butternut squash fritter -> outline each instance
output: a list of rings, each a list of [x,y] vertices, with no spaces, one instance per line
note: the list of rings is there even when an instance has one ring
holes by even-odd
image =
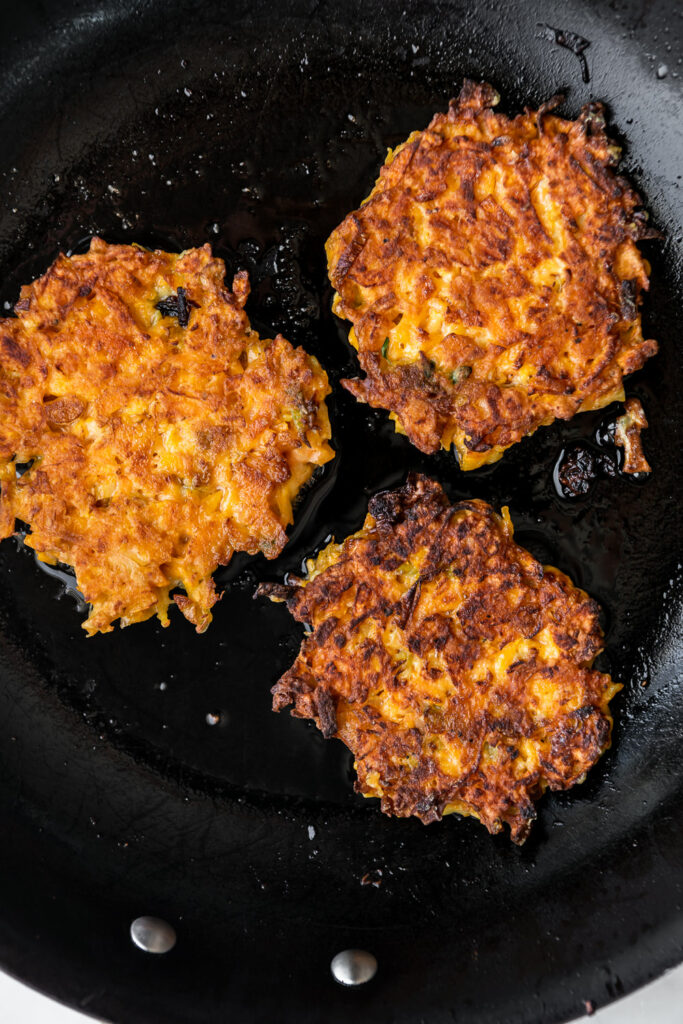
[[[149,251],[138,246],[108,245],[96,237],[86,255],[60,256],[43,277],[22,289],[15,316],[0,322],[0,539],[12,535],[16,518],[31,526],[26,542],[46,564],[65,563],[75,569],[77,584],[91,608],[84,627],[89,634],[110,631],[116,618],[124,626],[156,615],[167,626],[171,590],[184,588],[172,598],[200,633],[208,626],[217,596],[211,573],[238,551],[277,556],[286,542],[285,528],[292,520],[292,502],[315,468],[333,457],[325,398],[329,391],[327,377],[316,360],[280,336],[264,341],[251,328],[243,308],[250,288],[245,272],[236,275],[231,291],[224,286],[224,266],[207,245],[178,254]]]
[[[638,195],[612,170],[620,153],[607,137],[602,105],[588,104],[575,122],[550,114],[560,97],[512,119],[491,109],[500,99],[490,85],[466,81],[458,100],[389,154],[371,195],[329,237],[327,249],[330,279],[336,291],[332,309],[353,324],[349,335],[366,378],[341,381],[358,400],[390,411],[398,430],[424,453],[454,446],[463,470],[499,460],[505,449],[543,425],[623,399],[623,377],[639,368],[658,350],[655,340],[644,340],[638,309],[650,270],[635,243],[657,232],[648,231]]]
[[[422,476],[411,476],[404,487],[372,498],[363,528],[340,544],[332,543],[308,563],[308,576],[285,585],[265,584],[258,592],[286,602],[291,613],[309,629],[294,665],[273,688],[275,711],[292,705],[292,715],[313,719],[326,737],[339,737],[354,753],[358,793],[380,799],[383,812],[401,817],[415,815],[427,824],[452,811],[477,817],[494,834],[507,823],[516,844],[525,841],[535,816],[534,802],[546,788],[564,790],[581,781],[609,745],[612,723],[608,703],[621,686],[590,667],[603,646],[597,604],[557,569],[542,566],[515,542],[507,508],[500,517],[481,499],[450,505],[440,485]]]

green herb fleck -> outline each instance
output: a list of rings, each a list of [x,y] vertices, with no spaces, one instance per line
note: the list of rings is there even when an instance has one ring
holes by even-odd
[[[303,424],[303,418],[301,410],[297,408],[291,408],[285,412],[284,417],[286,421],[293,423],[296,429],[300,431]]]
[[[458,367],[451,372],[451,379],[454,384],[459,384],[470,376],[472,372],[472,367],[463,365]]]
[[[387,335],[382,346],[381,353],[382,357],[386,359],[387,357],[387,353],[390,340]]]
[[[424,376],[427,381],[433,376],[435,368],[435,363],[426,356],[424,352],[420,351],[419,354]]]

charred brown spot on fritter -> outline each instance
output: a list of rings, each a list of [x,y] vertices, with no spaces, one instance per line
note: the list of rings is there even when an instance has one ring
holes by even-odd
[[[499,100],[491,86],[466,82],[447,114],[437,114],[428,127],[391,152],[370,197],[333,232],[327,244],[329,272],[336,294],[333,309],[354,325],[350,336],[365,377],[342,382],[358,400],[391,411],[399,429],[424,453],[454,445],[465,470],[498,459],[505,449],[544,424],[623,399],[623,379],[657,351],[656,342],[643,338],[638,308],[650,271],[635,243],[651,235],[636,192],[612,170],[618,154],[607,136],[601,104],[589,104],[574,122],[551,113],[559,98],[511,119],[490,109]]]
[[[317,466],[331,458],[329,424],[324,399],[330,388],[317,361],[279,336],[264,341],[252,330],[243,308],[250,288],[246,273],[236,275],[231,291],[225,287],[223,261],[213,258],[209,246],[176,254],[149,251],[137,246],[110,246],[95,238],[88,253],[70,258],[61,255],[44,276],[25,288],[15,308],[18,317],[0,322],[0,539],[13,533],[17,517],[32,528],[27,540],[43,561],[74,566],[78,587],[92,607],[84,628],[90,633],[110,630],[116,618],[124,625],[156,615],[167,625],[172,589],[185,589],[172,599],[199,632],[207,628],[217,596],[211,574],[238,550],[275,557],[283,548],[296,494]]]
[[[185,328],[189,325],[191,307],[198,305],[192,300],[187,298],[186,290],[180,285],[175,296],[173,295],[161,300],[157,303],[155,308],[165,317],[175,317],[178,321],[179,326]]]
[[[612,721],[608,703],[620,686],[590,667],[603,645],[596,604],[557,569],[542,566],[513,540],[510,519],[478,499],[451,505],[439,485],[423,476],[410,476],[405,486],[373,497],[363,529],[340,544],[333,543],[308,563],[309,575],[286,586],[262,585],[259,594],[285,601],[294,618],[311,626],[294,664],[273,689],[273,709],[292,708],[292,715],[313,719],[326,736],[339,737],[354,753],[359,793],[380,798],[383,812],[403,817],[414,814],[427,824],[452,811],[477,816],[492,833],[508,824],[515,842],[524,841],[535,817],[534,802],[546,788],[565,789],[580,781],[609,744]]]

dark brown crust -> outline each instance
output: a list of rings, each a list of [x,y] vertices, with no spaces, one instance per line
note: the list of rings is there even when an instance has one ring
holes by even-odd
[[[382,811],[399,816],[417,815],[424,823],[438,820],[448,808],[476,814],[491,832],[498,832],[506,821],[516,842],[524,841],[535,815],[534,802],[546,787],[565,790],[580,780],[609,744],[611,724],[608,701],[617,688],[607,676],[590,669],[602,645],[597,605],[558,571],[541,565],[513,541],[511,528],[481,500],[464,501],[451,506],[438,483],[413,475],[403,488],[373,497],[364,529],[318,560],[325,568],[312,578],[281,587],[263,586],[260,593],[285,601],[294,618],[312,627],[293,666],[273,688],[274,711],[292,706],[292,715],[314,719],[325,735],[340,737],[355,754],[360,793],[381,796]],[[420,564],[401,586],[407,567]],[[459,766],[449,771],[450,756]]]
[[[498,99],[490,85],[466,81],[459,98],[390,156],[369,199],[333,232],[327,244],[330,279],[337,293],[335,311],[352,322],[365,377],[341,382],[360,401],[392,411],[411,441],[427,454],[454,443],[465,469],[500,456],[501,451],[555,418],[568,419],[583,408],[599,407],[619,396],[623,376],[638,369],[658,349],[655,341],[643,339],[638,308],[649,278],[635,242],[649,235],[639,196],[614,171],[615,151],[606,134],[602,105],[592,102],[573,123],[550,113],[559,97],[512,120],[490,109]]]
[[[209,245],[179,255],[145,250],[138,246],[111,246],[95,238],[88,253],[70,258],[61,255],[42,278],[23,288],[15,319],[0,320],[0,539],[11,534],[18,518],[32,527],[27,541],[44,561],[71,564],[91,612],[83,627],[90,633],[110,630],[118,617],[123,625],[157,614],[165,625],[171,589],[181,586],[186,590],[172,599],[200,632],[208,625],[217,596],[211,573],[239,550],[275,557],[284,545],[294,496],[316,466],[332,457],[324,398],[330,389],[319,363],[278,335],[273,341],[262,340],[251,330],[244,308],[250,285],[244,271],[234,278],[232,291],[225,286],[223,261],[213,257]],[[15,464],[33,461],[31,469],[19,476]]]

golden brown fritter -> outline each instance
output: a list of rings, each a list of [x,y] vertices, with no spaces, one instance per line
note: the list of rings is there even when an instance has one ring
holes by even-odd
[[[534,802],[546,788],[565,790],[581,780],[610,743],[612,721],[608,705],[620,685],[590,667],[603,645],[597,604],[557,569],[542,566],[515,542],[507,508],[500,517],[482,500],[463,501],[451,506],[438,483],[413,475],[403,488],[373,497],[363,529],[340,544],[332,543],[308,564],[308,577],[286,585],[262,585],[259,592],[286,602],[291,613],[309,629],[294,665],[273,688],[275,711],[293,704],[292,715],[313,719],[326,737],[341,738],[355,756],[359,793],[380,798],[383,812],[401,817],[415,815],[427,824],[452,811],[477,817],[494,834],[507,822],[514,842],[524,841],[535,817]]]
[[[619,153],[606,136],[602,105],[590,103],[575,122],[550,114],[558,99],[511,119],[490,109],[499,101],[491,86],[466,81],[459,97],[422,132],[415,132],[389,155],[371,194],[332,234],[327,244],[330,279],[336,291],[333,310],[353,323],[349,337],[366,377],[341,382],[360,401],[389,410],[398,427],[423,453],[454,445],[463,470],[498,460],[505,449],[543,425],[623,399],[622,377],[640,368],[658,349],[655,341],[643,339],[638,308],[649,270],[635,243],[649,234],[637,194],[612,170]]]
[[[184,588],[172,598],[200,633],[208,626],[217,596],[211,574],[238,550],[275,557],[284,546],[294,498],[315,468],[333,457],[325,398],[329,391],[327,378],[316,360],[278,335],[273,341],[258,338],[243,309],[249,289],[246,272],[235,276],[232,293],[224,284],[224,262],[213,257],[209,245],[179,254],[149,251],[138,246],[110,245],[94,238],[88,254],[58,258],[43,277],[22,289],[15,317],[0,321],[0,538],[11,536],[18,518],[32,528],[26,540],[43,562],[73,565],[79,588],[92,608],[83,628],[90,634],[109,631],[118,617],[122,626],[157,615],[166,626],[171,589]],[[33,463],[21,476],[18,464]]]
[[[649,426],[641,402],[636,398],[629,398],[625,403],[625,413],[617,418],[615,426],[615,444],[623,449],[624,455],[622,471],[628,474],[652,472],[644,453],[642,445],[641,431]]]

